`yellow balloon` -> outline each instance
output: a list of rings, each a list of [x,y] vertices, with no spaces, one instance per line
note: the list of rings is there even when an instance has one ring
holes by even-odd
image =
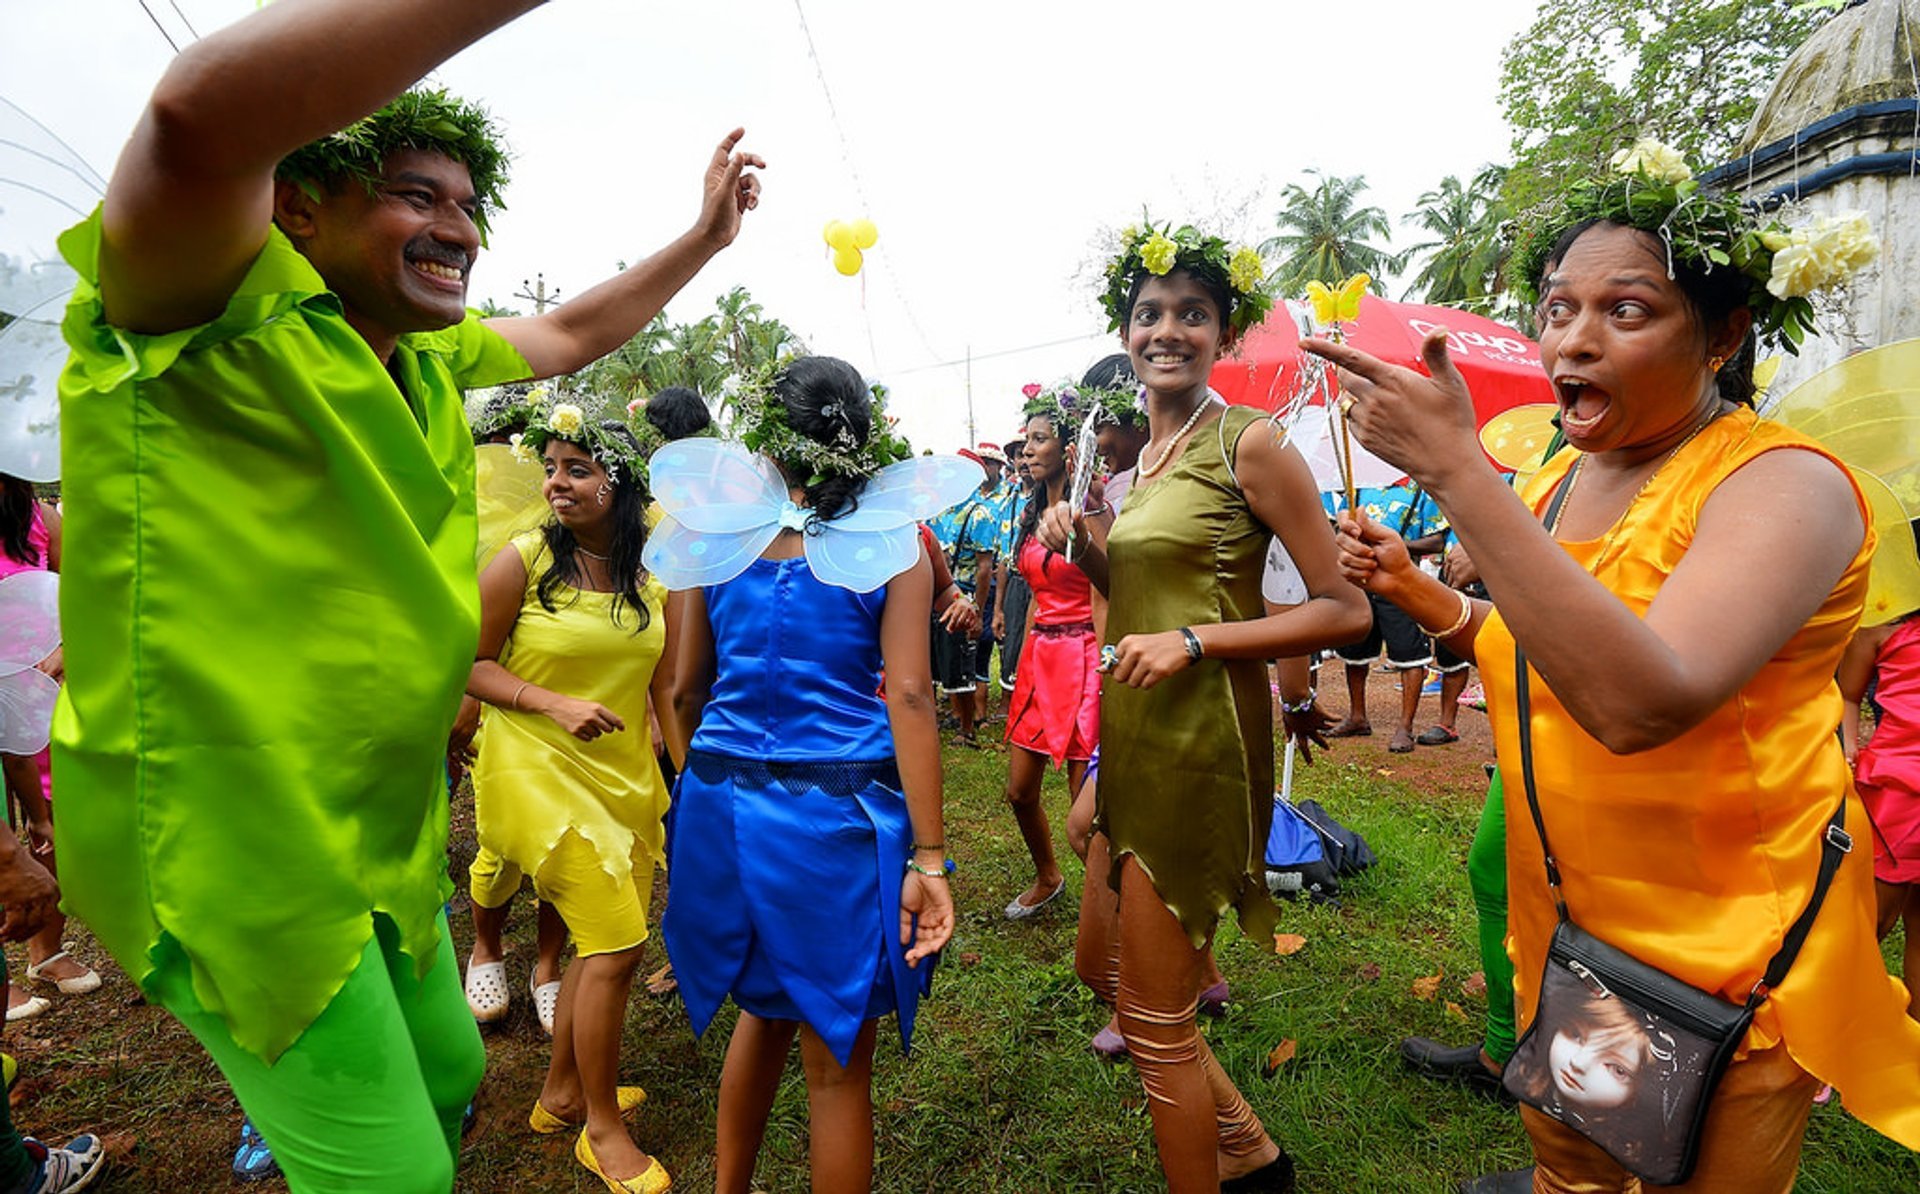
[[[863,256],[859,249],[850,245],[845,247],[837,247],[833,255],[833,265],[840,274],[851,277],[859,273],[863,265]]]
[[[854,246],[861,250],[870,249],[877,242],[878,236],[877,226],[869,219],[863,217],[852,222],[851,226]]]
[[[842,221],[835,220],[829,227],[826,234],[828,244],[838,252],[857,250],[853,226]]]

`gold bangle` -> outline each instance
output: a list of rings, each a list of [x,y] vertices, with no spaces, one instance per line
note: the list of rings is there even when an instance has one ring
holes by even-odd
[[[531,681],[523,681],[513,696],[511,703],[512,710],[518,711],[520,708],[520,698],[524,691],[529,685]]]
[[[1460,603],[1460,611],[1455,621],[1445,630],[1435,631],[1422,626],[1422,630],[1435,640],[1444,640],[1452,637],[1462,631],[1471,620],[1474,612],[1472,602],[1464,592],[1453,590]]]

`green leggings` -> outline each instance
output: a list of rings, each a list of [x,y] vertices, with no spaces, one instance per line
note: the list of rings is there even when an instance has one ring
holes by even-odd
[[[299,1038],[272,1066],[234,1043],[223,1020],[204,1011],[193,994],[188,967],[176,948],[155,974],[155,995],[207,1048],[274,1155],[295,1194],[445,1194],[452,1189],[462,1116],[479,1083],[486,1058],[476,1024],[464,999],[444,912],[439,923],[439,950],[424,979],[415,980],[412,960],[399,951],[397,930],[385,916],[374,915],[375,934],[344,987]]]
[[[1504,1066],[1516,1045],[1516,1024],[1513,991],[1514,968],[1505,948],[1508,904],[1508,882],[1506,864],[1506,823],[1502,782],[1496,770],[1491,782],[1485,804],[1468,856],[1468,880],[1477,915],[1480,956],[1485,977],[1488,1004],[1483,1046],[1493,1061]]]

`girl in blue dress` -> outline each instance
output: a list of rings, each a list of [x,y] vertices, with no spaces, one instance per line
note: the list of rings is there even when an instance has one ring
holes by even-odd
[[[678,791],[665,941],[694,1030],[701,1033],[729,996],[742,1009],[723,1066],[718,1114],[716,1188],[724,1194],[748,1191],[766,1120],[796,1034],[810,1092],[813,1190],[867,1191],[874,1167],[870,1077],[878,1017],[896,1012],[904,1049],[937,952],[951,935],[953,912],[944,866],[940,761],[929,661],[931,571],[913,524],[964,497],[980,481],[979,467],[955,458],[905,458],[906,446],[887,434],[860,374],[844,361],[815,357],[796,360],[762,386],[747,386],[735,430],[742,442],[683,441],[659,450],[651,465],[655,493],[668,515],[649,540],[647,565],[673,589],[688,589],[673,701],[685,725],[696,726]]]

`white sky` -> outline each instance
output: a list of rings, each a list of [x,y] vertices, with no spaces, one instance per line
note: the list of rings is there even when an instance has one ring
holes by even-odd
[[[532,14],[447,63],[438,80],[490,107],[516,152],[512,182],[469,296],[530,309],[513,294],[539,271],[563,300],[683,231],[697,211],[699,175],[720,134],[744,124],[748,147],[769,159],[764,200],[733,247],[708,266],[668,309],[674,319],[698,318],[732,285],[742,285],[819,352],[842,356],[893,386],[893,408],[916,447],[952,450],[967,443],[968,371],[959,362],[972,352],[971,397],[980,439],[1008,439],[1016,427],[1020,384],[1072,377],[1115,346],[1087,281],[1096,235],[1140,215],[1239,221],[1221,231],[1256,241],[1268,233],[1279,190],[1311,169],[1367,176],[1370,199],[1398,220],[1441,178],[1505,158],[1509,136],[1497,104],[1499,53],[1531,20],[1538,0],[1486,0],[1445,7],[1420,0],[1076,2],[985,0],[948,6],[820,0],[660,4],[615,0],[562,0]],[[0,96],[25,108],[105,174],[172,53],[138,0],[0,0]],[[181,43],[252,13],[256,0],[145,0],[154,15]],[[860,279],[835,274],[820,235],[826,221],[866,214],[882,234]],[[800,25],[803,8],[849,149],[844,155]],[[19,225],[0,229],[0,250],[17,251]],[[1396,225],[1398,245],[1422,239]]]

